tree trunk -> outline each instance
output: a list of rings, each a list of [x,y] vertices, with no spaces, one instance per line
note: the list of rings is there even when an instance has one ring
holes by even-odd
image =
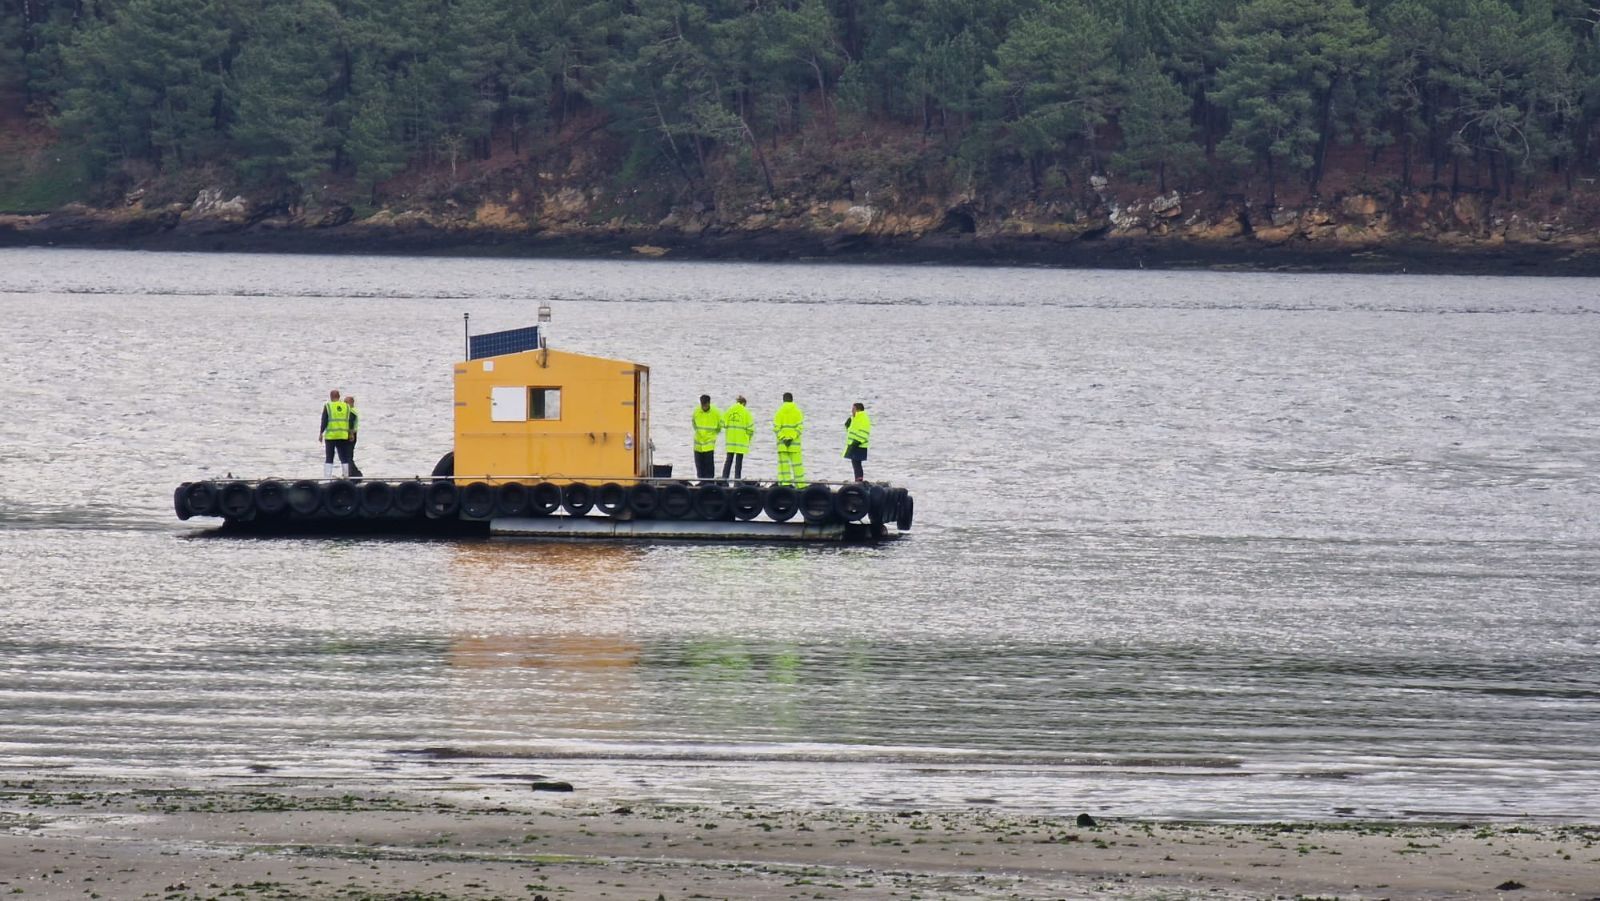
[[[1408,129],[1403,135],[1402,140],[1401,181],[1403,191],[1410,192],[1412,188],[1412,149],[1413,137]]]
[[[1276,197],[1276,177],[1274,156],[1269,152],[1266,156],[1268,183],[1268,204],[1269,210],[1275,210],[1277,206]]]
[[[1319,184],[1324,170],[1326,152],[1330,141],[1332,96],[1336,80],[1330,80],[1329,87],[1321,93],[1319,114],[1320,122],[1318,142],[1315,153],[1309,187],[1312,196],[1317,197]]]
[[[769,198],[775,198],[775,187],[765,155],[761,150],[760,143],[753,131],[744,118],[740,116],[739,121],[743,131],[761,169],[767,193]]]

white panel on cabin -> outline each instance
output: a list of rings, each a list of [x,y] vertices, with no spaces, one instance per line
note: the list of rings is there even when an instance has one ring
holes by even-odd
[[[528,399],[528,388],[518,386],[516,387],[491,387],[491,420],[497,422],[527,421],[528,417],[527,407]]]

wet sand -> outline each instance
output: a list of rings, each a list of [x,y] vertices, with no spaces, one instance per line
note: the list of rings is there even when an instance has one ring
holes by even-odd
[[[780,810],[736,804],[692,807],[455,782],[394,790],[264,778],[182,785],[173,782],[13,777],[0,782],[0,896],[27,898],[604,898],[609,899],[1096,898],[1600,898],[1600,825],[1330,823],[1243,825],[1106,820],[1080,826],[1075,819],[1018,815],[991,810]]]

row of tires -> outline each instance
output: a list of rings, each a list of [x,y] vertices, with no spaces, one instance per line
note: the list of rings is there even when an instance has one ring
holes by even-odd
[[[749,482],[693,485],[683,482],[620,484],[490,483],[477,481],[460,486],[450,479],[410,480],[396,482],[356,480],[314,481],[202,481],[182,484],[173,495],[177,517],[212,516],[241,521],[265,517],[408,518],[487,520],[499,517],[544,517],[563,511],[569,516],[583,516],[595,511],[613,517],[748,521],[762,515],[775,522],[787,522],[798,516],[810,524],[869,521],[875,525],[894,523],[901,532],[910,529],[915,511],[912,496],[903,488],[861,483],[843,485],[836,489],[817,483],[802,488]]]

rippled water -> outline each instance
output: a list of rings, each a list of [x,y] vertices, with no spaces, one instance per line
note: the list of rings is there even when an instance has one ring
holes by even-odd
[[[247,776],[253,764],[282,777],[456,781],[494,787],[532,771],[570,779],[586,791],[675,799],[925,806],[987,802],[1022,810],[1245,819],[1353,816],[1593,818],[1600,776],[1600,280],[1575,280],[169,254],[0,249],[0,776],[39,771]],[[199,476],[319,475],[318,403],[334,385],[360,397],[363,469],[373,476],[425,474],[450,443],[451,365],[461,352],[463,312],[479,332],[528,324],[542,300],[555,306],[554,344],[651,365],[659,460],[690,466],[688,411],[699,393],[748,395],[759,420],[788,389],[811,416],[807,458],[814,475],[843,478],[842,422],[852,400],[866,401],[876,423],[869,474],[913,487],[919,519],[910,539],[879,547],[818,549],[707,545],[223,538],[171,516],[172,486]],[[770,476],[774,454],[759,439],[749,465]]]

